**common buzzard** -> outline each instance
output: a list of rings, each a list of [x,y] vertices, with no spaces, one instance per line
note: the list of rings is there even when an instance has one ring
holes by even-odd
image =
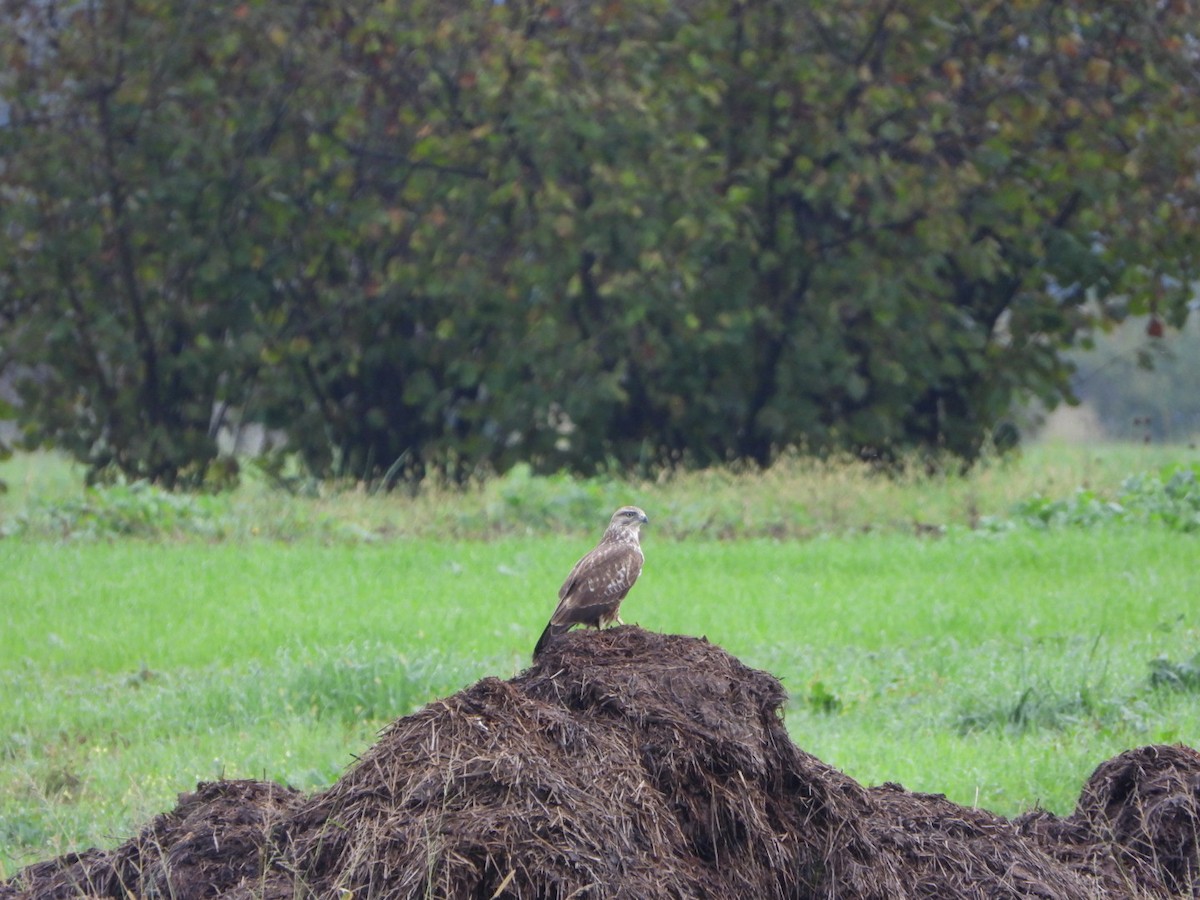
[[[623,506],[615,512],[599,544],[575,564],[559,591],[559,602],[535,647],[533,655],[535,659],[554,636],[564,633],[575,624],[599,628],[615,621],[619,623],[619,606],[640,575],[644,558],[639,542],[639,527],[649,521],[646,514],[637,506]]]

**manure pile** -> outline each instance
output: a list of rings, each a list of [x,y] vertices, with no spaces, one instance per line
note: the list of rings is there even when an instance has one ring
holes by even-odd
[[[118,849],[73,854],[28,867],[0,888],[1,897],[297,898],[632,898],[1102,898],[1200,897],[1200,754],[1187,747],[1153,746],[1130,751],[1102,764],[1084,788],[1075,813],[1063,819],[1038,810],[1012,820],[891,785],[868,789],[793,745],[780,718],[786,694],[779,682],[701,639],[659,635],[626,626],[602,632],[574,632],[553,643],[535,667],[507,682],[492,677],[391,724],[371,750],[330,789],[311,795],[253,780],[203,783]]]

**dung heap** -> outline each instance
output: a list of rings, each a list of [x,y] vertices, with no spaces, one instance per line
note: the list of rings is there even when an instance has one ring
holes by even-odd
[[[1200,898],[1200,754],[1187,747],[1153,746],[1130,751],[1102,764],[1084,788],[1075,813],[1063,819],[1038,810],[1012,820],[891,785],[868,789],[793,745],[781,721],[785,694],[778,680],[699,638],[657,635],[627,626],[566,635],[540,657],[538,665],[509,681],[490,678],[390,725],[375,746],[329,789],[309,796],[274,784],[245,781],[204,782],[125,844],[111,851],[92,850],[29,866],[0,888],[0,897],[344,898],[840,898]]]

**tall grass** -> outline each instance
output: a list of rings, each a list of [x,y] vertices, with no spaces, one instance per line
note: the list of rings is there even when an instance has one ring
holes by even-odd
[[[846,459],[822,460],[789,455],[767,470],[729,469],[666,473],[654,481],[632,481],[611,475],[579,480],[566,475],[535,477],[522,465],[504,475],[457,486],[429,484],[413,492],[376,493],[360,483],[306,484],[300,493],[287,494],[247,465],[241,487],[232,494],[209,497],[174,497],[141,485],[84,491],[78,467],[48,454],[21,455],[0,465],[0,478],[8,482],[8,494],[0,494],[0,533],[70,538],[123,535],[232,540],[312,538],[355,543],[409,537],[485,539],[553,533],[591,534],[612,509],[635,497],[651,514],[656,535],[678,538],[810,537],[867,530],[922,533],[947,527],[977,527],[983,520],[1009,517],[1016,505],[1041,499],[1064,500],[1081,491],[1102,501],[1119,496],[1132,475],[1200,464],[1198,451],[1180,446],[1106,445],[1097,447],[1035,446],[1009,457],[985,460],[964,475],[952,467],[940,472],[919,461],[885,474],[868,464]]]

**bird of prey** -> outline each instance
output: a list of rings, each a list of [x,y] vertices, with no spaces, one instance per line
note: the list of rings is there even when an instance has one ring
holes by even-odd
[[[623,506],[615,512],[599,544],[575,564],[559,591],[559,602],[535,647],[533,655],[535,659],[554,636],[564,633],[575,624],[599,628],[615,621],[620,624],[618,613],[620,604],[639,577],[644,559],[639,542],[639,527],[649,521],[646,514],[637,506]]]

